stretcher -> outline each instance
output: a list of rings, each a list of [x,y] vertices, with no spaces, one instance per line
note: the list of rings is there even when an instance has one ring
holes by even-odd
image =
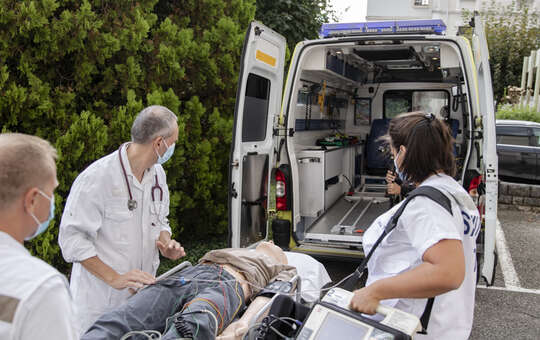
[[[299,273],[290,280],[290,291],[278,291],[249,321],[243,340],[268,339],[275,339],[268,330],[276,330],[268,320],[269,313],[276,304],[280,304],[284,296],[300,306],[310,312],[299,320],[286,316],[278,316],[270,315],[274,321],[278,319],[289,320],[294,327],[295,335],[292,339],[311,340],[322,340],[331,339],[324,334],[334,334],[346,332],[357,335],[359,339],[368,340],[410,340],[420,326],[419,320],[413,315],[380,305],[377,311],[386,318],[381,322],[373,321],[349,310],[348,305],[353,293],[334,287],[322,289],[326,279],[320,279],[312,276],[317,273],[327,277],[326,271],[320,272],[313,270],[313,260],[304,254],[287,254],[291,262],[295,263]],[[178,273],[191,266],[191,262],[185,261],[156,278],[158,282]],[[318,291],[320,297],[312,301],[304,299],[304,283],[318,282],[320,286],[309,284],[310,289]],[[135,331],[124,334],[122,340],[127,339],[135,335],[144,335],[149,339],[160,339],[160,334],[154,331]],[[311,261],[310,266],[305,263],[306,260]],[[259,331],[261,327],[265,328],[264,332]],[[321,299],[321,292],[326,293]],[[270,335],[267,339],[264,334]]]

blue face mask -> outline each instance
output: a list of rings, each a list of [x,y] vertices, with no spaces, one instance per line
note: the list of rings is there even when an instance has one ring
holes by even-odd
[[[167,149],[164,154],[160,156],[159,154],[160,153],[156,151],[157,157],[158,155],[157,163],[162,164],[163,164],[170,159],[174,152],[175,146],[174,142],[171,146],[168,146],[164,139],[163,141],[167,147]]]
[[[399,151],[394,158],[394,162],[395,170],[401,180],[404,182],[406,181],[406,176],[404,172],[400,171],[399,167],[396,160],[399,154]]]
[[[40,194],[46,198],[50,201],[50,212],[48,217],[47,220],[41,223],[39,221],[33,213],[29,213],[32,217],[38,226],[34,234],[24,239],[27,241],[32,239],[43,233],[48,227],[51,221],[54,217],[54,211],[55,207],[54,202],[54,195],[50,198],[44,193],[40,190],[38,189]]]

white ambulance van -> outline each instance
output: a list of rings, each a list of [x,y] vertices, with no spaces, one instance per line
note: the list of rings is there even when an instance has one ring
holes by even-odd
[[[291,59],[287,77],[284,82],[286,40],[281,35],[258,22],[252,22],[245,38],[237,93],[234,130],[230,158],[229,189],[229,244],[233,247],[248,247],[264,239],[273,238],[282,246],[318,257],[353,259],[362,258],[362,235],[375,218],[390,208],[394,201],[385,192],[385,175],[392,162],[379,137],[386,133],[389,121],[399,113],[420,110],[433,113],[447,122],[455,139],[455,153],[458,171],[456,178],[467,190],[473,178],[481,177],[486,190],[480,190],[484,214],[484,227],[478,242],[479,271],[489,285],[493,283],[496,262],[495,231],[497,220],[497,165],[494,106],[487,45],[481,20],[477,17],[470,23],[475,26],[472,42],[462,36],[446,36],[444,23],[440,20],[394,21],[323,25],[318,39],[298,43]]]

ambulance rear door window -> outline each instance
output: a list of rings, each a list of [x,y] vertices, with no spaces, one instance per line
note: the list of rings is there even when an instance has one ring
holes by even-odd
[[[270,89],[270,80],[261,76],[251,73],[250,73],[247,80],[245,101],[243,113],[242,128],[242,142],[253,142],[264,141],[266,136]]]

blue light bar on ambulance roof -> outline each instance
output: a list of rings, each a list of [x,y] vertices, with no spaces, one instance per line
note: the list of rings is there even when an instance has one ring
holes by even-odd
[[[344,36],[365,35],[416,33],[428,33],[440,35],[444,34],[446,30],[446,26],[442,20],[438,19],[427,19],[425,20],[409,20],[387,21],[352,23],[345,23],[323,24],[321,28],[320,36],[323,38]]]

